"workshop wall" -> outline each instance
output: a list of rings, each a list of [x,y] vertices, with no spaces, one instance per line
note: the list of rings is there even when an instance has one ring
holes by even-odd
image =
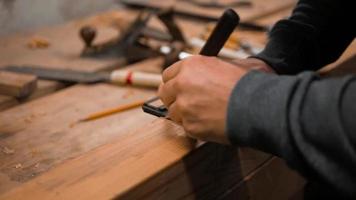
[[[35,29],[44,26],[61,23],[70,19],[81,17],[105,10],[116,9],[120,7],[117,2],[117,0],[83,0],[85,1],[77,0],[0,0],[0,35],[10,34],[14,32]]]

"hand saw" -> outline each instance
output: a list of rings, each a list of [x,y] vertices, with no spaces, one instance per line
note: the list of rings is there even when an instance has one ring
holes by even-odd
[[[97,73],[85,72],[81,72],[72,70],[52,69],[47,69],[42,67],[24,66],[7,66],[0,69],[3,70],[10,71],[18,73],[33,74],[42,79],[60,81],[68,83],[88,83],[86,84],[101,82],[105,82],[117,84],[123,84],[139,86],[150,87],[158,87],[161,82],[161,75],[152,73],[132,71],[128,70],[115,70],[111,72],[101,72]]]

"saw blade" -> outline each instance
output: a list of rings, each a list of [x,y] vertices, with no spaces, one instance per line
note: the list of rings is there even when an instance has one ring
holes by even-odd
[[[19,73],[30,74],[35,75],[39,78],[49,80],[61,81],[71,83],[87,83],[108,82],[110,79],[110,73],[99,73],[81,72],[72,70],[54,69],[50,69],[38,67],[30,66],[7,66],[0,69],[3,70]]]

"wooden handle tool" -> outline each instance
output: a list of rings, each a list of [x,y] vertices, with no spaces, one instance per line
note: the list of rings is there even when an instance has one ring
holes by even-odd
[[[151,87],[158,88],[158,87],[162,81],[162,76],[159,74],[143,72],[124,70],[116,70],[111,73],[110,78],[110,82],[118,84],[124,84],[136,86]]]

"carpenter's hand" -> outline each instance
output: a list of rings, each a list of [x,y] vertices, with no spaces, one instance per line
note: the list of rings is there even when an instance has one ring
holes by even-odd
[[[228,143],[228,139],[225,133],[226,118],[228,101],[232,90],[235,85],[240,79],[248,71],[246,66],[242,67],[228,63],[214,57],[193,56],[174,64],[168,68],[163,73],[163,82],[159,89],[159,96],[169,111],[168,116],[174,121],[182,125],[186,131],[191,137],[207,141],[212,141],[222,143]],[[247,62],[244,60],[239,60],[240,64]]]

